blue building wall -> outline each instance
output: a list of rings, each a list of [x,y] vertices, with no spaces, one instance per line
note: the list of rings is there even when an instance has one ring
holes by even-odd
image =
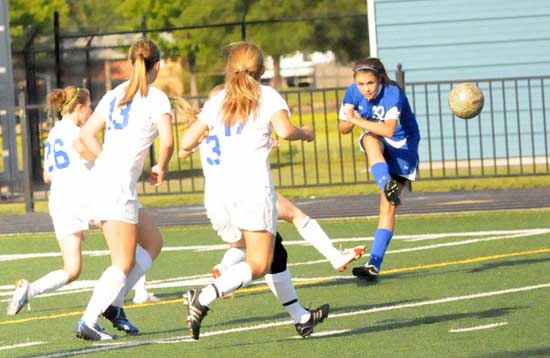
[[[493,78],[550,75],[550,0],[374,0],[377,50],[377,56],[383,60],[389,72],[394,72],[397,63],[401,63],[406,74],[406,81],[458,80],[476,78]]]
[[[371,54],[382,59],[391,78],[395,72],[396,65],[400,62],[405,73],[406,91],[418,120],[422,138],[419,149],[422,162],[493,158],[504,158],[509,172],[511,160],[541,162],[547,170],[550,156],[550,0],[367,0],[369,7],[369,32],[371,43]],[[480,115],[468,121],[455,118],[448,108],[447,95],[453,84],[466,80],[473,80],[482,90],[485,96],[485,106]]]

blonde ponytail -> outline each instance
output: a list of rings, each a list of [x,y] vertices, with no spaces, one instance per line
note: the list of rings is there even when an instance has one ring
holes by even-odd
[[[118,104],[119,108],[131,102],[139,89],[141,97],[146,97],[148,93],[147,73],[152,69],[156,62],[160,61],[160,52],[156,43],[151,40],[145,39],[135,42],[131,47],[129,53],[129,60],[133,66],[131,78],[124,95]]]
[[[222,107],[224,114],[223,119],[225,125],[230,127],[238,123],[244,125],[250,116],[254,117],[261,97],[261,88],[258,82],[264,70],[263,63],[263,55],[260,49],[256,45],[246,42],[240,42],[232,45],[229,49],[228,61],[226,71],[226,80],[225,87],[226,93]]]

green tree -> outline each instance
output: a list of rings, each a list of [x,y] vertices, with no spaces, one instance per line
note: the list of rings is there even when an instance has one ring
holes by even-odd
[[[305,44],[307,49],[315,49],[325,51],[329,50],[335,53],[337,59],[341,62],[348,62],[369,56],[368,26],[367,17],[367,8],[365,0],[340,0],[336,2],[332,0],[318,0],[316,3],[316,13],[320,16],[329,16],[337,14],[358,15],[358,16],[348,16],[332,20],[320,21],[315,21],[314,26],[313,35],[310,42]]]
[[[303,21],[285,21],[273,23],[265,23],[247,26],[247,38],[258,44],[264,51],[268,55],[272,57],[274,69],[274,76],[272,80],[272,85],[276,88],[282,87],[282,79],[280,69],[281,56],[303,50],[308,42],[312,41],[313,32],[314,28],[311,22]],[[314,16],[315,3],[319,0],[298,0],[294,1],[276,0],[254,0],[251,5],[247,17],[247,21],[275,19],[290,19],[300,17],[310,17]]]
[[[21,48],[25,43],[25,34],[29,26],[33,26],[40,34],[47,35],[53,33],[53,14],[55,10],[59,11],[60,15],[64,17],[69,14],[70,8],[67,0],[27,0],[23,1],[17,0],[9,0],[10,32],[14,48]]]
[[[125,14],[130,24],[136,25],[141,19],[142,15],[146,13],[146,22],[147,28],[154,29],[199,26],[207,24],[234,21],[233,13],[242,1],[235,0],[219,1],[178,0],[169,2],[153,0],[127,0],[119,7],[119,11]],[[190,94],[194,96],[198,95],[199,89],[197,77],[199,73],[218,73],[221,60],[219,49],[221,45],[226,43],[234,30],[230,28],[218,27],[220,28],[202,28],[172,31],[168,33],[153,33],[149,35],[157,41],[161,47],[164,57],[179,61],[183,68],[188,71],[190,79]],[[205,91],[209,88],[201,88]]]

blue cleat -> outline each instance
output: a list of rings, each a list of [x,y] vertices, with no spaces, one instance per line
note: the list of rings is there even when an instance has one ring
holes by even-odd
[[[96,329],[95,327],[101,328],[98,324],[94,325],[94,327],[89,327],[83,320],[79,320],[77,324],[76,331],[76,337],[81,339],[93,341],[112,340],[118,337],[115,335],[111,335],[103,331]]]
[[[124,311],[121,307],[118,307],[111,305],[103,312],[103,316],[111,322],[115,328],[116,328],[120,331],[124,331],[127,335],[136,335],[139,333],[139,329],[130,322],[127,318]]]

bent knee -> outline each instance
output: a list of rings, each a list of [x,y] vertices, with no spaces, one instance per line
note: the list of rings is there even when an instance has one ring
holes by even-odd
[[[268,271],[271,266],[271,260],[268,261],[270,262],[254,261],[250,261],[246,260],[251,270],[253,277],[256,278],[264,276]]]
[[[69,283],[79,278],[81,271],[81,267],[79,266],[75,266],[73,267],[65,267],[64,270],[68,277],[68,281],[67,282]]]

